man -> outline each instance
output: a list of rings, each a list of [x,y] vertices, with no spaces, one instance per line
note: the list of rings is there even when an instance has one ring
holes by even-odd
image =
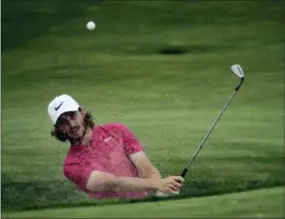
[[[51,135],[62,142],[69,141],[70,148],[64,161],[63,170],[65,177],[77,186],[81,190],[87,193],[90,198],[143,198],[147,196],[149,192],[156,192],[164,194],[177,194],[181,188],[184,181],[182,177],[178,176],[170,176],[166,178],[162,178],[158,170],[151,163],[144,152],[142,146],[133,133],[124,125],[120,123],[111,123],[103,125],[95,125],[92,119],[92,115],[84,110],[75,99],[68,95],[64,94],[54,98],[48,105],[48,112],[54,126]]]

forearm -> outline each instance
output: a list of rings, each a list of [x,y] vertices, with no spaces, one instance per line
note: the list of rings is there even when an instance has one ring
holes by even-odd
[[[143,191],[153,190],[157,189],[155,185],[154,180],[149,178],[144,179],[144,178],[123,177],[116,177],[113,184],[113,189],[117,192],[124,192]]]
[[[151,173],[150,176],[150,178],[162,178],[162,177],[159,171],[157,170],[159,169],[154,168]]]
[[[162,178],[160,172],[154,167],[152,168],[151,168],[147,171],[141,171],[140,170],[139,175],[141,178],[152,179],[160,179]],[[156,189],[149,189],[146,191],[151,193],[156,192]]]
[[[161,175],[157,168],[152,164],[143,151],[136,153],[130,155],[130,158],[134,164],[137,168],[139,173],[139,177],[144,178],[161,178]]]
[[[155,179],[149,179],[130,177],[117,177],[113,175],[103,172],[98,171],[94,171],[91,175],[86,186],[88,190],[95,192],[123,192],[142,191],[153,190],[157,189],[156,186]]]
[[[147,170],[139,171],[139,176],[142,178],[155,178],[153,179],[161,178],[161,175],[159,171],[154,167],[152,168]]]

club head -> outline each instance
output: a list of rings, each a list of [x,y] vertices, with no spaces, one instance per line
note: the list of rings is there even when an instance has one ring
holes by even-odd
[[[237,64],[235,64],[231,66],[231,71],[237,76],[241,79],[244,78],[244,73],[241,66]]]

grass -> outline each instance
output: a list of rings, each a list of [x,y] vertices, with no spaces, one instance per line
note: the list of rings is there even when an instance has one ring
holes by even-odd
[[[188,176],[180,198],[204,196],[284,185],[284,128],[283,124],[284,104],[284,27],[283,22],[284,2],[256,1],[213,2],[157,1],[124,2],[108,1],[69,1],[68,5],[63,1],[3,0],[2,5],[2,133],[2,194],[1,205],[3,212],[59,205],[63,202],[81,203],[88,200],[62,177],[62,162],[69,147],[50,138],[51,123],[47,114],[47,103],[56,95],[63,93],[71,94],[93,113],[97,123],[122,122],[129,126],[141,141],[149,157],[165,176],[179,174],[185,164],[229,97],[238,81],[229,71],[230,64],[240,63],[243,67],[246,75],[245,83],[227,110],[192,167]],[[93,18],[98,26],[94,32],[88,32],[85,28],[85,23]],[[161,50],[181,49],[185,52],[180,55],[162,55]],[[120,200],[111,203],[124,203]]]
[[[119,218],[174,218],[241,218],[283,218],[284,214],[284,186],[271,189],[264,189],[248,192],[236,193],[210,197],[186,199],[187,200],[176,200],[145,203],[136,203],[112,206],[84,207],[79,207],[52,209],[36,210],[2,214],[3,218],[60,218]]]

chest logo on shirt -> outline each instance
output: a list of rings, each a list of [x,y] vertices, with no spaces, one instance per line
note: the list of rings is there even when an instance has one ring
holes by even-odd
[[[103,140],[105,141],[103,142],[107,142],[112,139],[112,136],[109,137]]]

